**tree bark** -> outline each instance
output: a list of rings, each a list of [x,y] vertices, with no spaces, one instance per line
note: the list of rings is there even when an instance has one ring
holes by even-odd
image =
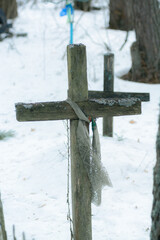
[[[159,118],[159,128],[157,136],[156,150],[157,152],[157,160],[156,164],[154,168],[154,180],[153,193],[154,201],[153,199],[152,216],[152,224],[150,238],[152,240],[159,240],[160,238],[160,115]]]
[[[16,0],[0,0],[0,7],[4,12],[6,16],[7,19],[13,19],[17,17],[17,4]]]
[[[7,235],[5,227],[5,221],[4,217],[3,208],[1,197],[1,193],[0,195],[0,240],[7,240]]]
[[[128,31],[133,29],[133,23],[132,6],[132,1],[134,0],[110,0],[110,17],[109,28],[114,29],[123,30]]]
[[[160,43],[160,16],[159,5],[157,0],[147,0],[143,1],[137,0],[133,0],[134,27],[135,29],[137,42],[132,45],[131,49],[132,63],[131,80],[134,81],[149,83],[160,83],[160,47],[159,49]]]
[[[74,0],[74,5],[75,9],[79,9],[85,11],[90,11],[91,5],[91,0],[82,1]]]

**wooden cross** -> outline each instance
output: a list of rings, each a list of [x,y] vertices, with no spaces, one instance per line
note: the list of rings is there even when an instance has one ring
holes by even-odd
[[[104,71],[103,88],[103,92],[101,91],[89,91],[88,95],[90,99],[91,98],[130,98],[134,97],[135,98],[139,98],[142,102],[146,102],[150,100],[150,98],[149,93],[145,93],[125,92],[114,92],[114,54],[112,53],[108,53],[104,55]],[[113,117],[111,116],[107,116],[107,115],[103,117],[103,136],[106,136],[113,137]]]
[[[18,121],[30,121],[59,120],[70,119],[71,163],[71,174],[72,196],[72,212],[73,224],[74,240],[92,240],[91,219],[91,191],[89,179],[85,168],[80,156],[76,134],[77,130],[78,120],[77,116],[67,101],[62,101],[60,102],[52,102],[28,103],[20,103],[16,104],[16,115]],[[87,67],[86,60],[86,49],[84,45],[80,44],[78,45],[69,45],[67,48],[68,72],[69,85],[68,96],[71,100],[77,103],[86,116],[90,116],[94,118],[108,116],[116,116],[140,114],[141,112],[141,101],[136,97],[129,98],[128,96],[121,98],[118,95],[115,97],[110,96],[106,98],[104,93],[105,98],[95,99],[88,99]]]

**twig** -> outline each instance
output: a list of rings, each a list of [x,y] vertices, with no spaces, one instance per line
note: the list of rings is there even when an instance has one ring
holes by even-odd
[[[84,12],[82,12],[82,13],[78,19],[75,24],[74,31],[76,31],[76,28],[82,18],[84,14]]]
[[[90,38],[91,41],[95,44],[99,46],[104,47],[105,46],[105,48],[107,48],[107,50],[109,50],[110,51],[110,49],[109,46],[106,43],[103,42],[103,44],[101,43],[96,42],[91,36],[91,35],[88,33],[88,31],[83,27],[80,24],[79,25],[84,30],[85,34]],[[104,44],[104,45],[103,45]]]
[[[129,34],[129,31],[127,31],[126,37],[124,42],[120,48],[119,51],[121,51],[127,42]]]

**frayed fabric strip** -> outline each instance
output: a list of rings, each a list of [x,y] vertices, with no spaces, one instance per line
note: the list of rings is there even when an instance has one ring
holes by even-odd
[[[112,185],[108,174],[105,168],[101,162],[100,144],[98,131],[97,127],[96,122],[95,122],[93,130],[93,134],[92,145],[91,143],[86,123],[90,123],[90,121],[89,120],[81,110],[77,104],[70,99],[67,99],[68,104],[70,105],[76,114],[79,119],[77,130],[77,138],[79,153],[81,158],[83,162],[89,178],[90,184],[91,182],[92,199],[92,203],[93,203],[98,206],[101,204],[101,192],[103,187],[107,185],[111,187]]]

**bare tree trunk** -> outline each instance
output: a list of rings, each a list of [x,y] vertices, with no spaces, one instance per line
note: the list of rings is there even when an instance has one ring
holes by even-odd
[[[5,222],[4,218],[3,207],[1,197],[1,193],[0,195],[0,240],[7,240],[7,235],[5,227]]]
[[[114,29],[116,29],[128,31],[133,29],[133,23],[132,6],[132,0],[110,0],[110,17],[109,28]]]
[[[154,178],[153,195],[154,197],[152,211],[152,225],[151,229],[150,240],[159,240],[160,238],[160,115],[159,117],[159,128],[157,138],[156,151],[157,149],[157,160],[156,164],[154,168]]]
[[[132,70],[131,74],[132,76],[132,80],[135,81],[150,83],[160,83],[160,27],[159,29],[160,23],[160,16],[159,5],[157,0],[147,0],[143,1],[137,0],[133,0],[134,27],[135,29],[137,42],[133,44],[131,48],[132,64]]]
[[[88,0],[84,1],[74,0],[74,5],[75,9],[79,9],[85,11],[90,11],[91,5],[91,0],[86,1]]]
[[[0,0],[0,7],[4,12],[6,16],[7,19],[13,19],[17,17],[17,4],[16,0]]]

